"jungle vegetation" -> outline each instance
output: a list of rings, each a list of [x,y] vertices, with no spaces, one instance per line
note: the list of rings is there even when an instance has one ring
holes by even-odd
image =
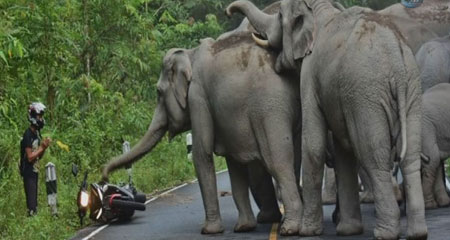
[[[237,18],[229,19],[224,15],[224,8],[233,0],[107,0],[0,0],[0,239],[68,239],[80,228],[76,213],[76,196],[82,174],[75,178],[71,173],[72,164],[77,164],[81,172],[88,171],[91,182],[100,180],[101,167],[112,157],[121,153],[123,140],[135,144],[146,130],[151,120],[156,101],[156,84],[160,71],[162,58],[167,50],[174,47],[192,48],[198,45],[200,38],[215,37],[237,26],[241,20]],[[53,143],[41,161],[41,170],[39,180],[39,214],[32,218],[27,218],[23,183],[18,170],[20,140],[29,124],[27,120],[27,106],[34,101],[41,101],[48,107],[45,116],[47,123],[41,134],[53,138]],[[179,136],[170,143],[165,139],[149,154],[133,166],[133,177],[138,189],[147,193],[153,193],[196,177],[191,162],[187,161],[184,136]],[[47,207],[44,167],[47,162],[56,163],[58,186],[58,217],[52,217]],[[396,2],[395,0],[340,0],[347,7],[357,4],[379,9]],[[111,180],[116,183],[127,180],[125,171],[120,171],[112,176]],[[257,6],[263,7],[275,1],[267,0],[252,0]],[[222,159],[216,161],[216,169],[226,168]]]

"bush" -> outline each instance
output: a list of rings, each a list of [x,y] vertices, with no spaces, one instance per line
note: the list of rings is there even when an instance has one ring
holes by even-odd
[[[127,140],[134,144],[142,137],[151,121],[156,102],[156,85],[163,55],[170,47],[195,47],[201,38],[217,36],[223,29],[214,15],[209,15],[203,20],[190,20],[187,6],[177,1],[167,0],[146,2],[141,0],[83,1],[70,0],[66,1],[48,0],[44,1],[7,0],[0,2],[0,90],[0,188],[0,195],[9,197],[0,198],[0,239],[58,239],[69,238],[80,227],[77,216],[76,198],[82,174],[74,178],[71,173],[72,164],[77,164],[82,172],[89,171],[89,182],[99,181],[101,168],[109,159],[121,153],[123,140]],[[45,115],[47,123],[41,135],[53,138],[53,143],[41,161],[41,169],[50,161],[56,164],[58,183],[58,219],[50,216],[46,198],[44,170],[39,176],[39,214],[32,218],[26,217],[26,206],[22,179],[18,174],[19,144],[23,133],[29,125],[26,114],[27,108],[32,101],[42,101],[48,108]],[[150,193],[193,179],[195,175],[192,164],[186,160],[185,137],[177,136],[170,144],[165,137],[154,150],[133,166],[134,180],[139,190]],[[111,181],[117,183],[127,181],[126,171],[119,171],[111,176]],[[218,160],[218,168],[224,168],[223,160]]]

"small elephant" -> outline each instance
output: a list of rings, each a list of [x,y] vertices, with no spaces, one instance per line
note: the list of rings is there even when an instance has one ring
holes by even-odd
[[[428,89],[440,83],[450,83],[450,35],[444,37],[432,40],[422,45],[418,52],[416,53],[415,57],[421,72],[422,88],[423,93]]]
[[[359,203],[357,175],[359,162],[370,177],[375,192],[376,224],[374,231],[375,238],[384,239],[397,239],[400,233],[400,213],[392,186],[385,182],[391,182],[391,171],[395,154],[400,157],[400,166],[406,183],[407,215],[407,238],[423,239],[427,237],[423,196],[420,174],[421,100],[420,75],[413,53],[394,24],[380,14],[367,8],[353,7],[342,11],[335,8],[329,0],[286,0],[281,3],[279,15],[268,15],[263,13],[248,1],[237,1],[228,6],[227,13],[240,12],[246,15],[259,34],[254,36],[262,45],[271,46],[279,52],[276,68],[280,72],[293,69],[300,71],[302,118],[302,146],[303,190],[304,207],[302,219],[301,235],[320,235],[322,231],[323,210],[321,204],[321,189],[328,129],[332,131],[335,145],[339,203],[342,210],[336,233],[343,235],[351,235],[363,233]]]
[[[444,175],[443,168],[443,161],[450,157],[450,83],[441,83],[428,89],[422,96],[423,108],[422,141],[422,181],[425,204],[425,208],[432,208],[448,206],[450,203],[450,199],[446,191],[443,179]]]
[[[224,231],[220,214],[213,160],[213,153],[226,157],[230,176],[233,196],[239,212],[239,218],[234,231],[247,231],[255,228],[256,222],[249,202],[247,174],[245,166],[249,164],[249,170],[253,169],[252,164],[257,163],[264,166],[281,186],[281,194],[285,209],[285,215],[280,231],[282,235],[290,235],[298,233],[300,224],[300,213],[301,203],[298,188],[300,161],[300,136],[301,130],[299,84],[294,73],[276,74],[274,68],[276,54],[256,45],[247,31],[236,31],[222,35],[217,41],[211,39],[204,39],[199,46],[193,49],[171,49],[164,58],[162,71],[157,85],[158,93],[158,102],[152,122],[146,134],[131,151],[110,161],[104,169],[103,174],[106,178],[112,170],[137,160],[152,149],[168,130],[170,138],[192,128],[193,144],[193,160],[201,191],[206,217],[202,232],[206,234],[219,233]],[[278,207],[277,211],[261,218],[280,218]],[[260,189],[270,184],[261,184]]]

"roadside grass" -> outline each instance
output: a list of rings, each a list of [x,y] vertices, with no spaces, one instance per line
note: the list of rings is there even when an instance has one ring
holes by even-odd
[[[0,175],[2,179],[0,186],[1,197],[0,202],[0,239],[69,239],[81,228],[79,222],[77,211],[76,199],[80,184],[82,180],[84,171],[89,170],[88,180],[90,183],[99,181],[101,176],[100,169],[81,167],[78,176],[74,177],[71,173],[71,164],[66,164],[55,156],[58,150],[53,147],[41,161],[41,170],[49,160],[56,164],[58,183],[58,217],[51,216],[47,203],[47,199],[45,187],[45,176],[44,171],[40,172],[39,179],[38,214],[31,218],[26,216],[26,205],[22,179],[15,164],[11,164],[9,169],[0,169]],[[149,194],[195,179],[195,173],[193,165],[187,158],[185,142],[185,134],[174,138],[170,144],[165,137],[152,152],[133,165],[132,172],[135,185],[139,191]],[[111,175],[110,182],[120,184],[128,181],[128,173],[124,170],[119,170]],[[215,158],[216,171],[227,168],[223,158]],[[92,223],[86,216],[83,228]]]

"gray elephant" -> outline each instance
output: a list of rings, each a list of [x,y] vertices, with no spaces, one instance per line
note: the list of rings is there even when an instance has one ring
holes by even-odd
[[[336,154],[336,165],[338,181],[338,194],[341,210],[341,216],[336,232],[341,235],[361,234],[363,230],[357,188],[358,161],[369,175],[375,192],[376,224],[374,231],[375,237],[381,239],[397,239],[400,232],[400,214],[392,186],[390,173],[395,155],[400,156],[400,167],[404,176],[406,186],[407,212],[407,238],[427,238],[423,195],[420,176],[421,96],[419,71],[412,52],[400,33],[385,16],[366,8],[354,7],[339,12],[328,0],[288,0],[281,3],[280,13],[276,15],[268,15],[261,12],[249,1],[236,1],[227,8],[227,14],[237,11],[244,13],[263,39],[257,41],[267,43],[279,51],[276,70],[291,69],[301,70],[302,137],[303,191],[304,207],[302,219],[301,235],[318,235],[322,233],[323,212],[320,199],[326,144],[327,128],[333,132]]]
[[[427,90],[423,95],[423,114],[422,137],[422,151],[424,163],[422,165],[422,181],[424,193],[425,207],[432,208],[447,206],[450,204],[450,199],[448,195],[444,184],[442,167],[443,161],[450,157],[450,83],[441,83]]]
[[[450,66],[446,66],[449,62],[447,53],[448,46],[446,46],[449,36],[429,41],[439,36],[447,35],[450,28],[450,1],[446,0],[426,0],[419,8],[406,8],[400,4],[395,4],[377,12],[383,16],[383,19],[393,23],[405,41],[414,53],[421,72],[422,92],[440,82],[449,82],[450,78],[446,78],[448,72],[450,72]],[[365,191],[360,196],[361,202],[373,202],[373,195],[370,180],[363,170],[359,170],[359,174]],[[394,185],[394,190],[399,202],[401,199],[401,192],[397,183],[393,181]],[[430,62],[436,62],[436,64],[428,64],[424,67],[426,61]]]
[[[415,55],[416,61],[420,70],[422,91],[424,92],[428,89],[440,83],[450,83],[450,34],[441,38],[434,39],[424,44],[420,47]],[[424,189],[425,208],[434,208],[440,206],[448,206],[447,197],[447,193],[444,184],[444,182],[440,180],[443,179],[442,172],[434,169],[432,174],[427,174],[426,178],[437,176],[439,181],[427,179],[426,181],[434,183],[433,191],[429,188]],[[361,179],[365,188],[365,190],[361,197],[361,202],[369,202],[373,201],[373,197],[371,185],[366,175],[364,172],[360,172]],[[423,167],[423,169],[429,169],[429,167]],[[436,200],[434,196],[440,196],[436,198]],[[440,168],[443,168],[442,163]]]
[[[431,40],[423,45],[421,47],[416,54],[416,60],[419,66],[421,73],[422,85],[422,89],[424,92],[431,87],[440,83],[450,83],[450,35],[446,36],[441,38]]]
[[[163,59],[163,68],[157,85],[158,91],[158,102],[152,122],[146,134],[131,151],[110,161],[104,169],[103,176],[107,177],[109,172],[128,163],[135,161],[150,151],[168,131],[170,138],[192,128],[193,140],[193,159],[202,195],[206,216],[205,222],[201,233],[218,233],[223,232],[222,222],[218,203],[216,181],[213,162],[213,153],[226,157],[230,175],[233,196],[239,211],[239,220],[234,230],[239,231],[251,230],[257,225],[252,212],[248,195],[248,184],[243,165],[257,163],[264,165],[280,185],[282,198],[285,208],[285,214],[281,230],[282,235],[294,234],[298,233],[300,221],[300,209],[301,205],[295,169],[299,169],[299,155],[300,133],[299,84],[294,74],[276,74],[274,70],[275,54],[256,45],[247,32],[236,31],[220,37],[217,41],[206,39],[195,49],[171,49]],[[276,219],[280,217],[274,213]]]
[[[425,0],[418,8],[407,8],[398,3],[377,12],[383,16],[380,20],[389,20],[402,36],[404,40],[415,54],[423,44],[437,37],[443,37],[449,33],[450,21],[450,0]]]
[[[420,47],[415,55],[416,61],[420,70],[422,91],[424,92],[428,89],[440,83],[450,83],[450,34],[441,38],[434,39],[424,44]],[[429,186],[424,190],[425,208],[435,208],[439,206],[448,206],[446,189],[442,180],[443,176],[442,171],[438,171],[433,168],[433,174],[427,173],[425,177],[427,182],[435,184],[433,188],[429,188]],[[364,202],[369,202],[373,199],[372,197],[371,186],[364,174],[360,174],[364,184],[367,189],[364,193],[361,199]],[[428,179],[437,175],[439,181]],[[430,166],[424,166],[423,169],[430,169]],[[424,140],[423,144],[427,144]],[[442,164],[439,165],[443,168]]]

